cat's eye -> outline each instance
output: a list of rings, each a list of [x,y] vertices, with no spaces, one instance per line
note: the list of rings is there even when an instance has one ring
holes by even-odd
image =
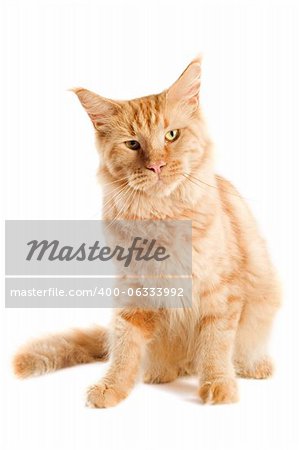
[[[134,150],[139,150],[140,148],[140,143],[138,141],[134,140],[128,140],[130,141],[126,141],[125,144],[129,149]]]
[[[179,130],[177,129],[173,130],[171,130],[166,133],[165,136],[166,141],[171,142],[173,142],[178,139],[178,138],[180,134]]]

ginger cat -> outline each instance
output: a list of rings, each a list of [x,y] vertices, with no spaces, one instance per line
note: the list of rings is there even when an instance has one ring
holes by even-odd
[[[202,402],[215,404],[236,402],[238,398],[236,375],[258,379],[270,377],[274,368],[267,352],[267,344],[274,316],[280,304],[280,288],[265,246],[248,206],[230,183],[213,172],[212,146],[206,131],[199,103],[201,63],[198,58],[193,60],[176,82],[162,93],[128,101],[116,101],[104,98],[83,88],[73,89],[90,117],[95,129],[97,145],[101,158],[100,177],[104,184],[104,219],[146,220],[153,219],[192,220],[193,307],[184,309],[116,309],[111,330],[100,327],[87,330],[76,330],[35,340],[24,346],[13,359],[16,376],[23,377],[37,375],[72,365],[111,358],[110,368],[104,378],[88,390],[87,405],[100,408],[114,406],[129,395],[141,371],[145,383],[167,383],[184,374],[197,374],[199,381],[198,394]]]

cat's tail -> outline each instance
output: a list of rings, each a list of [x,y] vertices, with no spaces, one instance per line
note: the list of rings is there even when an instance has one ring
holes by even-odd
[[[77,329],[64,333],[52,335],[30,341],[18,351],[13,360],[13,368],[16,375],[21,378],[38,375],[54,371],[63,368],[85,363],[96,361],[104,361],[108,359],[109,353],[109,334],[108,330],[102,327],[94,327],[86,330]]]

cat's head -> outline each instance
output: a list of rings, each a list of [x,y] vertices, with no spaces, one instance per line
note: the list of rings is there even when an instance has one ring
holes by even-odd
[[[200,58],[193,60],[175,83],[168,89],[157,95],[152,95],[128,101],[118,101],[104,98],[86,89],[78,88],[74,90],[90,118],[96,131],[97,142],[104,172],[112,180],[125,180],[132,189],[148,193],[166,196],[173,192],[199,164],[204,152],[204,138],[201,134],[200,127],[201,120],[199,105],[200,75],[201,71]]]

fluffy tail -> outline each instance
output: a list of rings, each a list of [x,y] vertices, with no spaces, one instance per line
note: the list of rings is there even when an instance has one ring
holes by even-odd
[[[21,348],[15,356],[13,360],[13,366],[15,374],[21,378],[43,374],[63,368],[90,362],[107,360],[109,355],[109,335],[108,330],[102,327],[95,327],[86,330],[76,329],[69,332],[49,336],[31,341]]]

